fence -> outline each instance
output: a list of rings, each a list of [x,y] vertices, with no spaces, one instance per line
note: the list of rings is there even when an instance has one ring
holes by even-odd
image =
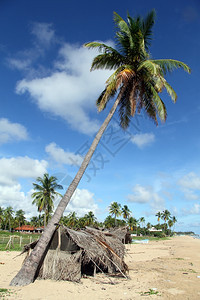
[[[13,249],[17,248],[17,250],[19,250],[18,248],[22,248],[23,246],[32,242],[38,239],[38,236],[19,236],[13,235],[11,236],[0,236],[0,246],[1,250]]]

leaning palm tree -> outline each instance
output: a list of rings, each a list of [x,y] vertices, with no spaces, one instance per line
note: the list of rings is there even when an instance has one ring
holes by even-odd
[[[117,13],[114,13],[114,20],[116,27],[116,36],[115,34],[116,47],[114,48],[103,43],[95,42],[91,42],[84,45],[88,48],[96,48],[101,52],[92,62],[91,70],[102,69],[114,70],[114,73],[108,78],[105,88],[97,100],[97,104],[99,111],[103,110],[106,106],[109,100],[115,97],[115,101],[108,115],[94,139],[90,148],[85,156],[80,168],[61,201],[38,243],[20,271],[12,281],[10,285],[26,285],[33,281],[37,270],[46,248],[55,230],[55,223],[58,223],[66,207],[70,200],[82,177],[101,138],[117,108],[119,108],[120,125],[125,129],[128,127],[130,120],[136,113],[144,110],[153,121],[158,125],[158,118],[165,122],[167,115],[166,108],[160,96],[160,94],[165,88],[175,103],[177,96],[173,89],[165,79],[165,75],[177,68],[181,68],[190,73],[190,69],[185,63],[171,59],[161,59],[155,60],[151,58],[149,49],[152,37],[152,30],[155,20],[155,12],[151,11],[144,20],[142,17],[133,18],[128,15],[127,21],[123,20]]]
[[[121,215],[122,211],[121,210],[121,206],[120,204],[116,202],[112,202],[110,206],[109,207],[109,211],[111,215],[114,215],[115,222],[115,226],[117,226],[117,220],[116,218]]]
[[[34,188],[35,192],[31,194],[33,199],[32,204],[36,204],[37,208],[38,206],[38,211],[40,212],[44,211],[44,225],[45,227],[47,223],[47,219],[49,216],[53,211],[54,205],[53,201],[54,201],[56,196],[58,196],[62,197],[61,193],[56,192],[56,189],[63,189],[62,185],[57,184],[57,178],[53,176],[49,176],[49,174],[45,173],[43,177],[44,178],[39,177],[35,180],[39,183],[33,183]]]

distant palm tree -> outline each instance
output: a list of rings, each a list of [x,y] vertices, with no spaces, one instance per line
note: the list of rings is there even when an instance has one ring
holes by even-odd
[[[38,217],[37,216],[33,216],[30,220],[30,224],[35,227],[36,227],[40,226],[38,221]]]
[[[141,222],[143,229],[145,225],[145,218],[143,217],[140,218],[140,224]]]
[[[174,224],[171,218],[170,220],[169,218],[168,223],[169,228],[171,231],[171,228]]]
[[[46,226],[48,216],[53,212],[54,205],[53,201],[54,201],[56,196],[58,196],[62,197],[61,193],[56,192],[56,189],[60,189],[64,188],[61,185],[57,184],[57,178],[53,176],[49,176],[49,174],[45,173],[43,177],[44,178],[39,177],[35,180],[39,183],[33,183],[34,189],[37,192],[32,193],[32,198],[34,199],[32,203],[37,205],[38,209],[39,212],[43,211],[44,213],[44,226]]]
[[[0,209],[0,230],[2,228],[2,224],[4,219],[4,210],[1,206]]]
[[[24,215],[25,215],[25,212],[21,209],[17,211],[16,210],[15,217],[15,218],[18,223],[19,227],[20,227],[20,226],[25,224],[25,221],[26,219]]]
[[[104,225],[106,228],[110,228],[115,226],[115,219],[113,218],[109,215],[109,217],[108,215],[104,221]]]
[[[166,208],[166,210],[162,212],[161,217],[164,221],[165,223],[165,229],[167,229],[167,222],[169,219],[171,215],[171,214]]]
[[[68,216],[68,220],[66,225],[71,228],[74,228],[76,225],[78,221],[78,219],[75,212],[71,212]]]
[[[172,217],[173,227],[173,233],[175,230],[175,224],[177,221],[176,217],[174,216]]]
[[[122,207],[121,212],[122,210],[122,215],[125,221],[127,221],[127,220],[130,216],[131,212],[127,205],[124,205],[124,207]]]
[[[89,226],[94,225],[94,223],[96,220],[96,218],[93,212],[91,211],[90,211],[85,215],[86,225]]]
[[[162,215],[160,211],[155,215],[157,218],[158,223],[160,223],[160,219]]]
[[[161,216],[165,223],[167,222],[165,221],[168,221],[171,215],[171,213],[167,210],[166,210],[162,212]]]
[[[152,226],[150,222],[148,222],[146,226],[147,230],[149,230]]]
[[[109,207],[109,211],[111,215],[114,215],[115,222],[115,226],[117,226],[117,220],[116,218],[121,215],[122,211],[121,213],[121,204],[120,204],[116,202],[112,202],[110,206]]]
[[[59,204],[52,218],[42,236],[31,254],[23,266],[21,270],[12,281],[10,285],[22,285],[30,283],[34,280],[36,271],[45,252],[47,246],[55,230],[55,223],[58,223],[63,214],[87,167],[95,151],[102,136],[114,114],[117,108],[119,108],[120,123],[122,128],[126,129],[135,113],[144,110],[149,118],[158,124],[158,118],[165,122],[167,115],[166,108],[159,95],[165,88],[175,103],[177,97],[175,92],[164,77],[168,71],[170,72],[177,68],[181,68],[190,73],[190,68],[185,64],[179,61],[171,59],[159,59],[157,60],[151,59],[149,48],[152,38],[152,28],[155,22],[155,11],[151,11],[144,20],[142,17],[133,18],[128,14],[127,21],[123,20],[117,13],[114,13],[114,19],[116,27],[116,33],[115,38],[116,44],[116,48],[114,48],[102,43],[96,42],[87,43],[85,47],[98,49],[101,53],[93,59],[91,70],[100,69],[105,69],[114,70],[114,72],[108,79],[106,83],[106,87],[97,100],[99,111],[103,110],[110,99],[116,96],[114,104],[104,122],[100,128],[74,179]]]
[[[7,226],[7,222],[9,225],[9,231],[11,231],[11,222],[13,219],[14,210],[13,209],[11,206],[7,207],[4,211],[5,225],[5,230]]]

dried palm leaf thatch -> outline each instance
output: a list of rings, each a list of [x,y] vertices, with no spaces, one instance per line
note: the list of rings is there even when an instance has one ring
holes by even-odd
[[[49,249],[46,256],[43,264],[40,270],[38,277],[43,279],[64,280],[79,282],[81,278],[81,257],[82,251],[79,251],[74,254],[71,254],[65,251],[59,251],[51,250]]]
[[[48,247],[46,256],[39,272],[39,278],[48,279],[61,280],[80,281],[81,274],[88,274],[92,275],[99,270],[102,272],[111,274],[116,273],[121,273],[126,278],[126,273],[128,270],[128,266],[124,263],[125,247],[118,237],[109,233],[106,234],[99,230],[87,227],[88,228],[76,231],[63,226],[57,229]],[[26,251],[33,247],[31,244],[26,246]]]

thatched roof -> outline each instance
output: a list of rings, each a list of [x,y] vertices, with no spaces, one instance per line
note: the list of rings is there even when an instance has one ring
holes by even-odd
[[[82,273],[93,275],[94,271],[99,271],[111,274],[120,272],[125,278],[128,268],[124,261],[125,247],[118,237],[109,233],[105,233],[99,230],[92,228],[88,228],[76,231],[63,226],[56,231],[50,244],[44,261],[39,273],[39,277],[44,279],[49,278],[59,280],[64,280],[79,281]]]

